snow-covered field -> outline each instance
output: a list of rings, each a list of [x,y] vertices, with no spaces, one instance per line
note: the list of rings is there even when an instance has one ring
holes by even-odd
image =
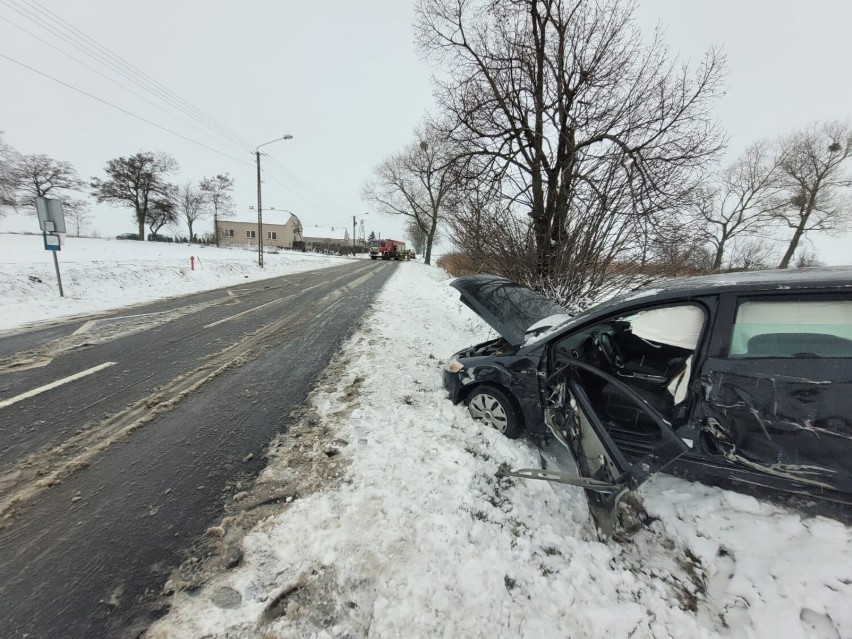
[[[463,408],[450,405],[440,386],[442,362],[453,351],[489,336],[489,329],[460,303],[441,270],[414,263],[400,265],[362,324],[327,371],[303,413],[292,417],[289,429],[271,445],[268,466],[254,486],[236,485],[228,505],[229,517],[210,530],[211,545],[227,560],[195,567],[195,580],[179,570],[164,590],[174,592],[172,612],[149,630],[149,637],[667,637],[695,636],[823,638],[852,637],[852,536],[848,527],[827,518],[803,516],[746,496],[661,475],[644,487],[641,495],[647,515],[628,540],[599,543],[590,524],[584,495],[576,489],[529,481],[494,479],[499,466],[524,467],[566,459],[558,450],[539,451],[530,442],[509,440],[471,420]],[[51,257],[39,236],[0,234],[0,282],[6,312],[0,317],[0,330],[273,276],[341,264],[347,259],[288,252],[265,255],[265,270],[257,268],[255,252],[182,245],[70,238],[59,256],[66,296],[59,299]],[[184,590],[201,576],[206,586]],[[189,256],[201,258],[191,272]]]
[[[0,234],[0,287],[6,312],[0,315],[0,331],[32,323],[107,310],[133,304],[291,273],[333,266],[352,259],[289,251],[264,254],[264,269],[258,268],[256,251],[196,245],[80,238],[68,238],[58,255],[61,276],[65,297],[60,298],[52,255],[44,248],[42,235]],[[191,269],[190,257],[196,257],[195,270]]]
[[[440,269],[402,263],[312,395],[310,405],[271,446],[268,466],[253,487],[237,486],[228,507],[230,516],[209,531],[212,543],[234,568],[213,572],[204,587],[187,589],[177,573],[164,590],[173,593],[173,610],[146,633],[149,638],[328,637],[752,637],[819,638],[852,637],[852,536],[849,528],[831,519],[805,516],[738,494],[661,475],[645,485],[641,496],[648,516],[626,541],[599,543],[591,527],[582,491],[541,482],[494,478],[499,466],[537,466],[558,453],[538,450],[525,440],[511,441],[471,420],[464,408],[449,404],[441,388],[442,363],[449,353],[488,336],[488,329],[461,304]]]

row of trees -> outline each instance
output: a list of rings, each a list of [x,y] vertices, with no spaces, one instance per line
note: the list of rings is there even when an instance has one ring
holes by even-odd
[[[233,179],[226,173],[202,179],[196,187],[190,180],[180,186],[170,183],[167,177],[178,170],[178,162],[166,153],[141,152],[131,156],[116,158],[107,162],[105,169],[106,179],[93,178],[91,182],[92,194],[99,203],[105,202],[117,206],[129,207],[133,210],[139,237],[143,238],[146,224],[152,234],[157,234],[163,226],[181,222],[186,225],[190,240],[195,239],[195,223],[204,218],[213,217],[215,228],[219,220],[233,215],[234,207],[231,195],[233,188]]]
[[[143,152],[110,160],[106,164],[104,178],[93,178],[88,182],[80,178],[72,164],[40,154],[29,155],[16,152],[0,138],[0,205],[34,210],[35,197],[54,197],[62,200],[67,220],[77,237],[90,219],[88,201],[73,196],[90,192],[97,202],[130,208],[133,212],[140,239],[144,238],[146,225],[152,234],[157,234],[166,225],[186,224],[190,240],[195,239],[195,225],[199,220],[210,217],[216,222],[234,214],[232,195],[234,181],[227,173],[203,179],[196,186],[190,181],[179,186],[168,181],[177,170],[178,162],[166,153]]]
[[[713,49],[691,70],[669,53],[659,30],[646,39],[637,27],[632,0],[418,0],[416,29],[420,48],[440,66],[435,82],[438,107],[406,148],[383,161],[363,189],[363,197],[384,212],[406,216],[426,243],[426,260],[441,228],[476,270],[498,272],[567,301],[594,292],[615,272],[663,263],[707,270],[765,262],[767,238],[780,237],[783,225],[793,232],[779,266],[786,268],[807,233],[840,229],[847,218],[845,161],[850,153],[850,127],[841,123],[820,124],[776,141],[757,142],[732,166],[719,169],[726,135],[711,113],[721,91],[726,60]]]
[[[791,232],[778,268],[788,268],[806,234],[817,232],[831,233],[845,229],[850,217],[852,176],[847,169],[847,161],[852,153],[852,127],[842,122],[820,123],[773,141],[763,140],[753,144],[733,163],[709,176],[708,185],[698,189],[688,209],[687,222],[713,250],[711,269],[730,268],[748,268],[754,260],[769,252],[767,241],[779,237],[783,228]]]

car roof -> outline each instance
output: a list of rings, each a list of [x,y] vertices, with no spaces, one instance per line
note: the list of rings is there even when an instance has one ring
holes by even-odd
[[[756,293],[783,290],[801,290],[824,289],[830,290],[847,289],[852,296],[852,266],[842,266],[724,273],[712,275],[655,280],[633,290],[615,295],[583,313],[526,342],[525,347],[536,347],[551,338],[556,333],[571,327],[595,321],[602,317],[644,304],[690,299],[727,292],[746,293]]]
[[[656,280],[645,284],[634,291],[680,291],[691,288],[695,291],[719,292],[720,289],[739,289],[771,290],[781,288],[816,288],[852,286],[852,266],[838,266],[836,267],[821,267],[721,273],[710,275]]]

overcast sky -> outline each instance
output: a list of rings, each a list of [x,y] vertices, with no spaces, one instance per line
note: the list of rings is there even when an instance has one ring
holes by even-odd
[[[154,0],[141,3],[89,0],[0,0],[0,52],[91,94],[218,151],[214,152],[115,110],[0,57],[0,127],[7,142],[24,153],[44,153],[73,163],[83,177],[100,176],[107,159],[144,150],[166,150],[180,161],[179,183],[228,171],[236,180],[235,200],[243,216],[256,201],[254,146],[288,133],[294,138],[266,147],[263,206],[293,210],[305,225],[352,226],[352,217],[371,210],[360,200],[360,188],[377,163],[406,144],[432,103],[429,66],[420,60],[412,41],[413,4],[402,0],[328,0],[322,3],[248,0],[215,2]],[[757,138],[786,133],[819,119],[847,119],[852,108],[849,26],[852,22],[852,4],[846,0],[787,1],[781,0],[643,0],[637,16],[646,32],[663,23],[672,49],[695,63],[709,46],[720,46],[729,58],[728,93],[718,104],[718,117],[729,132],[732,157]],[[213,118],[219,131],[211,131],[197,114],[175,116],[175,106],[158,107],[156,94],[107,69],[44,28],[52,24],[43,6]],[[129,210],[96,206],[94,226],[103,236],[136,229]],[[389,238],[401,235],[400,221],[373,213],[365,218],[365,227]],[[852,262],[844,240],[817,242],[822,256],[832,263]],[[116,80],[112,82],[70,58],[69,54]]]

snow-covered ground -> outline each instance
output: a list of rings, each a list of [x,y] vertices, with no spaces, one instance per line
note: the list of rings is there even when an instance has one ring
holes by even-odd
[[[628,540],[600,543],[591,528],[585,498],[580,490],[541,482],[494,478],[499,466],[530,467],[554,458],[556,451],[539,452],[530,442],[509,440],[473,421],[462,407],[450,405],[441,388],[442,361],[455,350],[489,336],[487,328],[460,303],[442,271],[413,263],[401,264],[315,390],[307,408],[271,446],[268,465],[254,486],[235,485],[226,520],[209,530],[212,545],[231,568],[210,572],[203,588],[188,588],[178,572],[164,589],[173,593],[173,610],[148,631],[148,638],[327,637],[754,637],[819,638],[852,637],[852,535],[845,525],[823,517],[807,517],[739,494],[663,476],[648,482],[641,495],[647,515]]]
[[[179,571],[165,589],[175,593],[173,611],[148,632],[149,637],[525,636],[616,637],[712,636],[829,638],[852,637],[852,539],[848,527],[827,518],[808,517],[738,494],[660,475],[641,491],[647,516],[629,540],[600,544],[591,528],[584,496],[578,490],[542,483],[494,479],[499,466],[540,466],[543,456],[552,463],[558,451],[539,451],[527,441],[510,441],[470,419],[465,410],[446,401],[439,382],[443,360],[455,350],[489,336],[489,330],[459,302],[442,271],[413,263],[401,265],[317,388],[309,406],[271,446],[267,468],[254,486],[235,486],[226,520],[210,530],[211,543],[234,568],[215,572],[216,562],[198,570],[207,585],[186,590]],[[69,238],[59,257],[66,297],[58,297],[52,259],[39,236],[0,234],[0,282],[6,312],[0,318],[0,330],[258,279],[344,263],[346,259],[288,252],[265,255],[265,270],[258,269],[253,251],[182,245]],[[190,255],[200,259],[190,271]]]
[[[181,295],[291,273],[338,265],[352,259],[289,251],[265,254],[263,270],[258,267],[256,251],[235,248],[228,249],[197,245],[80,238],[68,238],[58,255],[64,296],[60,299],[52,254],[44,249],[42,235],[0,234],[0,289],[6,311],[0,315],[0,331],[28,324],[81,314],[97,312],[176,295]],[[191,268],[190,257],[196,257],[195,270]]]

